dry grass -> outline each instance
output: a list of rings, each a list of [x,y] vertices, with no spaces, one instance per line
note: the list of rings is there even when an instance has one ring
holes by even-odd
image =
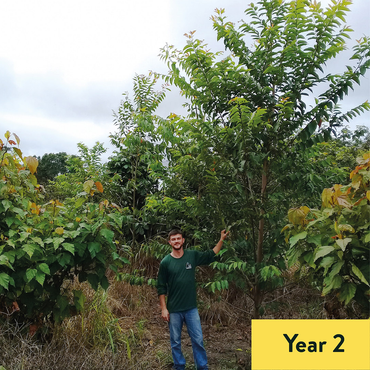
[[[145,370],[170,369],[172,364],[167,324],[160,318],[160,310],[156,290],[150,286],[132,286],[125,282],[112,279],[108,291],[99,290],[95,292],[87,283],[69,282],[69,290],[82,290],[86,298],[83,312],[64,320],[63,323],[52,328],[43,327],[34,337],[29,337],[29,325],[21,325],[9,317],[0,324],[0,365],[7,370],[37,370],[41,369],[56,370],[63,369],[98,370]],[[253,302],[243,293],[232,287],[227,291],[214,294],[202,289],[198,291],[199,312],[202,320],[209,359],[213,370],[250,368],[250,321],[253,310]],[[265,318],[285,318],[314,319],[326,318],[325,301],[318,291],[313,290],[309,285],[295,280],[292,273],[286,277],[290,284],[265,296]],[[184,345],[188,358],[191,359],[191,349],[188,339],[184,338]]]

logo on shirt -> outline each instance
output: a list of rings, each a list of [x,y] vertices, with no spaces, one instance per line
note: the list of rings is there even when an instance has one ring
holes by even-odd
[[[192,269],[192,267],[191,263],[187,262],[186,265],[186,269],[188,270]]]

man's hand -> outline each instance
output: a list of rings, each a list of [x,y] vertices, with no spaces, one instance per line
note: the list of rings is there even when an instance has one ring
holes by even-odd
[[[228,236],[230,231],[226,231],[226,229],[224,230],[222,230],[221,235],[221,240],[224,241],[227,237]]]
[[[170,321],[170,315],[168,310],[167,309],[163,309],[162,311],[162,315],[161,315],[164,320],[168,322]]]

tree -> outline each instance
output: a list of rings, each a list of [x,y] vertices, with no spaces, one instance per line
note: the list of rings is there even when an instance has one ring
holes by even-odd
[[[54,180],[58,175],[66,173],[68,171],[67,166],[67,152],[61,152],[59,153],[51,153],[45,154],[41,157],[37,157],[39,164],[37,170],[37,174],[39,183],[45,186],[49,180]]]
[[[283,229],[290,244],[289,257],[289,266],[299,261],[300,269],[306,270],[306,274],[311,276],[313,284],[319,288],[324,296],[330,293],[337,293],[338,299],[347,306],[353,299],[360,304],[365,315],[369,315],[370,305],[370,170],[370,152],[357,159],[358,165],[350,174],[351,182],[347,187],[337,184],[330,188],[325,188],[321,195],[322,203],[321,210],[315,209],[310,209],[306,206],[290,209],[288,214],[290,223]]]
[[[112,198],[125,210],[129,228],[125,234],[126,239],[134,246],[146,237],[150,237],[155,227],[153,223],[155,221],[147,215],[144,209],[146,196],[158,192],[160,174],[164,169],[163,162],[164,142],[159,142],[157,128],[161,119],[154,112],[165,96],[165,87],[160,91],[154,90],[159,76],[154,74],[149,77],[138,75],[134,77],[134,101],[130,100],[128,94],[124,94],[124,100],[122,100],[118,110],[114,115],[114,123],[117,127],[117,132],[111,135],[111,142],[117,149],[109,160],[108,165],[108,176],[112,176],[113,181],[109,188],[112,194]]]
[[[165,187],[172,182],[185,186],[170,198],[151,197],[150,206],[174,214],[180,210],[190,210],[185,219],[193,230],[203,228],[204,232],[197,236],[207,240],[210,230],[209,224],[231,226],[235,241],[236,255],[227,254],[220,269],[233,273],[236,280],[244,282],[246,292],[253,298],[255,305],[255,317],[258,317],[264,293],[275,285],[284,266],[284,242],[279,233],[293,190],[298,185],[294,181],[288,182],[288,188],[281,188],[282,178],[294,173],[294,168],[288,168],[290,153],[299,153],[315,144],[327,140],[346,121],[370,108],[369,102],[365,102],[345,113],[341,112],[337,104],[360,80],[370,65],[369,39],[365,37],[353,47],[352,66],[347,66],[345,72],[332,74],[325,71],[325,64],[346,48],[345,41],[351,31],[344,23],[350,0],[335,1],[325,10],[320,3],[302,0],[285,2],[277,0],[260,0],[257,5],[251,4],[244,13],[251,18],[251,22],[241,22],[238,28],[231,22],[226,22],[223,10],[218,10],[213,18],[213,24],[218,40],[223,40],[226,49],[230,54],[222,58],[221,54],[209,51],[206,44],[194,37],[194,31],[187,35],[187,44],[181,51],[167,45],[161,52],[170,69],[166,82],[178,86],[187,100],[188,116],[184,118],[171,114],[168,120],[159,122],[162,140],[166,143],[169,162],[169,180],[164,181]],[[314,98],[314,106],[308,106],[306,95]],[[324,92],[316,93],[322,87]]]

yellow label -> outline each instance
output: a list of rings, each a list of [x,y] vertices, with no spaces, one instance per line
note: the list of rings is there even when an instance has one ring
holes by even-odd
[[[370,370],[370,320],[252,320],[252,370]]]

